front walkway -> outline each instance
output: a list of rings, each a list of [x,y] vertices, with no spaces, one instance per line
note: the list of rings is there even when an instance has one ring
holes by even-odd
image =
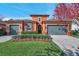
[[[12,39],[12,36],[0,36],[0,42],[4,42],[9,40]]]
[[[50,36],[54,39],[51,39],[63,50],[70,50],[74,51],[79,50],[78,47],[79,49],[79,38],[71,37],[73,36],[61,35],[52,35]]]

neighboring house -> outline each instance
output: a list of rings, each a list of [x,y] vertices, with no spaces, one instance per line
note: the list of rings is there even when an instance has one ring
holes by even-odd
[[[72,29],[70,30],[75,30],[79,32],[79,21],[73,21],[72,24]]]
[[[6,24],[1,21],[0,24],[0,35],[5,35],[6,33]]]
[[[27,19],[20,20],[16,20],[4,21],[5,24],[6,22],[6,29],[7,35],[14,35],[19,34],[24,31],[36,31],[41,34],[55,35],[71,35],[71,27],[72,21],[68,21],[64,20],[66,21],[60,20],[52,20],[54,19],[50,20],[48,19],[49,15],[31,15],[32,19],[31,20]]]
[[[79,26],[77,24],[73,23],[72,24],[72,30],[77,30],[78,31],[79,30]]]

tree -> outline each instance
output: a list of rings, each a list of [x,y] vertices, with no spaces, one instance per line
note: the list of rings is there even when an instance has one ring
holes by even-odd
[[[78,19],[79,17],[79,3],[73,3],[69,4],[65,3],[67,4],[63,3],[59,3],[61,4],[58,4],[57,8],[55,10],[56,18],[61,19]]]
[[[55,17],[56,19],[67,20],[73,20],[75,22],[77,22],[75,23],[79,25],[79,3],[69,3],[71,4],[67,3],[61,3],[59,4],[58,5],[55,10]]]

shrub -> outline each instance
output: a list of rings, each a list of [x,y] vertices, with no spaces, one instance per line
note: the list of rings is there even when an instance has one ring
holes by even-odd
[[[40,39],[44,40],[48,39],[49,41],[49,36],[40,34],[21,34],[23,35],[19,35],[13,36],[13,39],[28,39],[26,38],[33,39]]]
[[[73,31],[72,32],[73,35],[78,35],[78,31],[75,30]]]
[[[6,33],[4,31],[0,30],[0,36],[4,35]]]
[[[21,34],[39,34],[35,31],[27,31],[25,32],[21,32]]]

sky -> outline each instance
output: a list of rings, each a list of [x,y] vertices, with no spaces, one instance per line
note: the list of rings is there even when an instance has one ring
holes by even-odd
[[[33,14],[31,15],[36,14],[46,14],[50,15],[49,19],[50,18],[54,17],[51,15],[54,15],[54,11],[57,5],[56,3],[0,3],[0,16],[2,16],[6,18],[4,19],[13,18],[17,18],[30,19],[31,18],[30,15]]]

